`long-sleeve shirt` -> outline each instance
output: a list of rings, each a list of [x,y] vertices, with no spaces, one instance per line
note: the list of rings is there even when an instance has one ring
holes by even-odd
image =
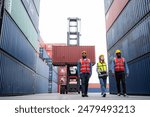
[[[112,63],[111,68],[113,75],[115,72],[115,61],[113,59]],[[126,61],[124,62],[125,66],[125,70],[126,74],[129,74],[129,69]]]
[[[78,76],[80,76],[80,70],[81,66],[80,68],[81,64],[79,61],[77,67]],[[92,74],[92,63],[90,61],[90,77]]]

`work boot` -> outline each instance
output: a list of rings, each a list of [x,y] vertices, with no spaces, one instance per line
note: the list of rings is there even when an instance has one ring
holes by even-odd
[[[122,95],[125,97],[128,95],[125,93]]]
[[[122,94],[118,93],[117,96],[120,96]]]
[[[85,97],[85,94],[82,94],[82,97]]]
[[[103,94],[102,97],[106,97],[106,94]]]
[[[85,96],[86,97],[88,97],[87,93]]]

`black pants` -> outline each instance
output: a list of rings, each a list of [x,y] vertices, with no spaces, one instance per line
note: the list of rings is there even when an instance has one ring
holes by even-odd
[[[127,93],[126,92],[126,86],[125,77],[125,73],[123,72],[116,72],[115,74],[117,87],[117,92],[120,93],[121,93],[120,84],[122,84],[123,94]]]
[[[82,95],[87,95],[88,90],[88,86],[90,75],[89,73],[82,73],[81,75],[80,73],[81,83],[82,83],[81,87],[82,91]]]

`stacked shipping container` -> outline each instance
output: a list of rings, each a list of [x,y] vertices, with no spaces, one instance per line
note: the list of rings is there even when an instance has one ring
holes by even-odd
[[[1,31],[0,42],[0,95],[19,95],[23,94],[40,93],[48,92],[48,67],[39,57],[38,59],[37,53],[39,52],[38,43],[38,37],[39,33],[38,28],[39,18],[38,13],[40,1],[16,0],[5,0],[5,4],[1,5],[4,6],[2,10],[3,11],[2,22],[0,25],[2,25]],[[36,3],[38,7],[35,6],[35,2]]]
[[[115,56],[115,50],[118,49],[122,50],[122,54],[126,59],[128,63],[130,72],[129,78],[127,78],[127,91],[129,94],[150,95],[150,78],[149,80],[150,72],[149,73],[150,65],[150,34],[149,35],[150,30],[149,26],[150,24],[150,8],[149,6],[150,0],[130,0],[121,1],[119,1],[123,3],[120,5],[117,1],[119,0],[114,0],[112,4],[110,6],[108,11],[106,15],[107,38],[107,48],[109,55],[108,54],[109,70],[113,59]],[[114,78],[110,78],[110,93],[116,93],[116,87]],[[116,9],[117,6],[120,6],[121,8]],[[104,0],[106,5],[106,1],[108,1],[109,0]]]

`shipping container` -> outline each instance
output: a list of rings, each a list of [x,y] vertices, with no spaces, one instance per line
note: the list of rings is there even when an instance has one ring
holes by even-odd
[[[0,95],[18,95],[27,94],[31,94],[35,92],[34,89],[34,84],[36,76],[35,72],[25,66],[6,54],[0,50],[0,74],[1,72],[0,79],[0,86],[1,84],[0,91]]]
[[[114,45],[115,44],[132,29],[133,29],[135,25],[136,27],[136,23],[137,25],[141,20],[142,19],[147,16],[150,10],[149,3],[150,1],[148,0],[142,0],[144,1],[138,0],[131,0],[122,12],[118,18],[114,23],[110,29],[107,33],[107,46],[108,50],[112,48]]]
[[[147,54],[143,56],[132,61],[127,64],[129,64],[129,68],[130,72],[129,77],[126,78],[127,93],[129,94],[140,95],[150,95],[150,77],[149,79],[150,73],[150,54]],[[116,87],[116,83],[114,78],[110,77],[110,93],[112,94],[116,94],[117,92]]]
[[[33,0],[34,4],[36,8],[37,13],[39,14],[40,8],[40,0]]]
[[[39,50],[39,54],[40,58],[44,59],[42,60],[49,59],[50,58],[48,54],[44,48],[40,48]]]
[[[52,58],[52,50],[46,50],[49,57]]]
[[[21,1],[22,0],[5,0],[5,8],[7,11],[11,16],[21,30],[24,34],[35,49],[38,53],[39,50],[38,45],[38,32],[37,34],[36,30],[33,25],[24,7]]]
[[[52,93],[58,93],[58,84],[56,82],[52,82]]]
[[[64,43],[47,43],[45,44],[46,46],[46,50],[48,51],[52,51],[52,46],[66,46],[66,44]]]
[[[58,75],[61,76],[66,76],[67,74],[67,66],[59,66],[58,69]]]
[[[129,0],[114,0],[114,1],[111,6],[109,10],[106,15],[106,31],[110,30],[109,29],[117,18],[127,4]]]
[[[110,7],[114,0],[104,0],[105,13],[106,15]]]
[[[53,60],[53,65],[63,65],[68,64],[77,65],[77,63],[82,56],[82,51],[86,51],[87,52],[87,56],[91,61],[94,66],[95,62],[95,46],[53,46],[53,50],[52,51],[53,55],[52,62]]]
[[[48,79],[49,77],[49,68],[47,64],[45,63],[47,62],[45,62],[41,59],[37,57],[36,69],[36,73],[42,76],[43,76],[43,77]]]
[[[39,31],[38,26],[39,28],[39,17],[37,11],[36,13],[36,9],[32,0],[28,1],[30,0],[22,0],[23,5],[24,3],[25,8],[27,11],[27,12],[29,15],[33,24],[37,31]]]
[[[48,93],[48,78],[43,77],[37,74],[36,76],[35,83],[35,93]]]
[[[149,34],[150,30],[149,28],[150,22],[150,12],[149,15],[146,17],[133,28],[126,36],[119,41],[108,51],[109,55],[109,61],[111,61],[115,56],[115,51],[118,49],[122,50],[123,57],[124,55],[125,57],[128,62],[133,60],[141,56],[142,56],[147,53],[150,52],[150,32]],[[132,45],[134,46],[131,46]]]
[[[52,68],[52,81],[56,83],[58,83],[58,67],[54,66]]]
[[[8,53],[15,58],[21,62],[35,71],[36,69],[36,54],[34,49],[27,40],[25,36],[24,36],[20,30],[11,18],[6,12],[4,12],[3,23],[1,33],[0,44],[0,48],[4,50],[4,51]]]

